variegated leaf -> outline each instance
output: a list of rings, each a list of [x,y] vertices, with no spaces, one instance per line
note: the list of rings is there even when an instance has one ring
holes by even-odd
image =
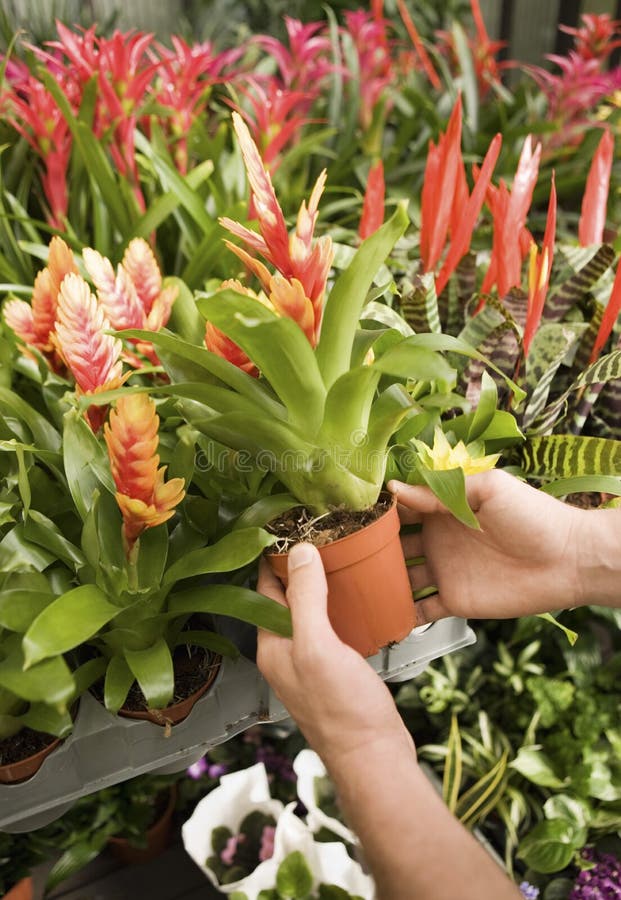
[[[547,298],[543,313],[544,319],[548,321],[560,321],[590,291],[592,287],[612,264],[615,258],[615,253],[611,245],[603,244],[593,253],[593,248],[578,248],[580,252],[573,255],[570,251],[564,251],[575,271],[573,275]]]
[[[563,435],[531,436],[520,449],[520,461],[524,474],[534,478],[553,479],[587,475],[613,475],[621,472],[621,442],[610,439],[587,436]]]
[[[426,273],[422,275],[414,275],[411,281],[405,280],[403,284],[403,291],[400,301],[401,313],[403,317],[416,333],[433,332],[441,332],[439,308],[435,288],[435,283],[433,273]]]
[[[535,335],[526,361],[525,386],[529,400],[523,415],[522,427],[527,428],[544,408],[548,398],[552,382],[561,364],[578,339],[577,329],[554,323],[540,326]]]

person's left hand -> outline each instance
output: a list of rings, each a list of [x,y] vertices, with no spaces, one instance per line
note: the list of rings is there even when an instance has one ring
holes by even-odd
[[[328,619],[326,578],[318,551],[311,544],[298,544],[289,553],[288,586],[286,591],[265,560],[261,561],[258,590],[265,595],[290,607],[293,625],[293,639],[288,639],[259,629],[257,663],[261,671],[298,725],[308,741],[328,766],[341,763],[343,759],[360,751],[364,753],[376,745],[403,741],[414,758],[415,753],[411,738],[398,713],[390,692],[362,656],[339,639]]]

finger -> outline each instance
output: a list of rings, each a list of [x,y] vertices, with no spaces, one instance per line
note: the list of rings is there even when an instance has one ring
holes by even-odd
[[[427,564],[421,564],[408,567],[408,575],[413,591],[418,591],[428,587],[434,583],[434,578]]]
[[[444,605],[438,594],[434,594],[424,599],[416,601],[415,606],[417,625],[422,625],[429,624],[451,615]]]
[[[259,576],[257,584],[257,588],[258,592],[283,605],[287,605],[285,593],[283,586],[281,582],[272,570],[267,560],[263,557],[260,561],[259,568]]]
[[[408,521],[412,521],[412,514],[415,522],[417,517],[421,522],[421,515],[448,511],[441,502],[428,487],[416,485],[409,485],[393,480],[388,483],[387,487],[395,496],[400,507],[404,507],[404,515],[408,515]]]
[[[420,526],[422,522],[422,514],[408,508],[400,503],[397,504],[397,509],[400,521],[403,526],[414,525]]]
[[[317,548],[310,544],[296,544],[289,553],[288,568],[288,576],[289,582],[286,595],[291,612],[295,637],[302,640],[317,640],[317,634],[327,629],[331,630],[327,612],[327,585],[324,568]]]
[[[410,565],[412,561],[417,561],[424,555],[423,550],[423,539],[421,534],[402,535],[401,536],[401,542],[402,548],[407,565]]]

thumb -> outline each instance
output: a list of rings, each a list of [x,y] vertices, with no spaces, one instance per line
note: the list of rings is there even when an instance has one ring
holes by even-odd
[[[325,630],[326,626],[330,627],[327,612],[327,582],[321,558],[316,547],[307,543],[294,545],[289,554],[288,565],[288,584],[286,595],[291,612],[294,634],[301,636]]]

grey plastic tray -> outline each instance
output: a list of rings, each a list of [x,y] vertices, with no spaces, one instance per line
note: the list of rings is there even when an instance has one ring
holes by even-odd
[[[34,776],[21,784],[0,785],[0,831],[23,832],[42,827],[60,816],[79,798],[119,782],[147,772],[162,774],[181,771],[202,757],[210,749],[259,722],[278,722],[288,717],[287,711],[277,699],[253,663],[241,658],[235,661],[225,660],[210,691],[200,699],[186,719],[172,728],[172,733],[167,738],[164,728],[149,722],[118,717],[110,713],[90,695],[82,697],[73,733],[63,744],[50,754]],[[452,618],[440,621],[425,629],[415,629],[408,638],[370,658],[369,662],[384,680],[404,680],[414,677],[424,670],[430,661],[473,643],[476,637],[464,620]]]

